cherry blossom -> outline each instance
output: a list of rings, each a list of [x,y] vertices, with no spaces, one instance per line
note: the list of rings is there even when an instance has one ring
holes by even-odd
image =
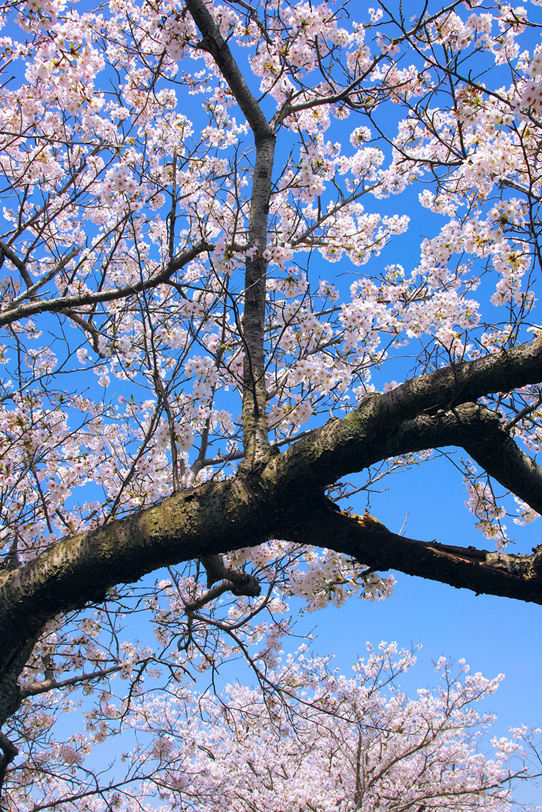
[[[508,809],[508,756],[520,751],[513,735],[489,761],[469,741],[470,701],[496,687],[479,676],[455,683],[443,664],[443,680],[457,700],[462,738],[454,739],[442,693],[412,699],[363,689],[372,669],[398,674],[390,649],[358,665],[355,680],[340,679],[315,659],[284,660],[281,647],[297,612],[390,597],[395,579],[372,564],[380,531],[408,543],[369,513],[373,486],[457,445],[467,453],[450,457],[464,485],[473,523],[498,551],[483,551],[488,563],[541,512],[536,459],[542,445],[542,395],[537,374],[525,371],[539,344],[542,57],[538,6],[454,0],[445,6],[394,11],[395,5],[365,9],[331,2],[116,0],[95,8],[62,0],[25,0],[3,8],[0,47],[0,292],[0,580],[86,539],[91,550],[99,530],[155,527],[158,508],[170,535],[155,550],[182,540],[212,503],[201,549],[169,558],[155,578],[140,549],[125,578],[48,613],[19,658],[19,701],[7,725],[22,757],[0,745],[0,783],[7,809],[69,807],[69,794],[100,810],[102,789],[111,808],[165,808],[215,808],[222,797],[232,808],[305,809],[309,792],[316,809],[385,809],[410,792],[408,803],[438,809],[436,789],[465,794],[462,809]],[[85,765],[94,747],[123,729],[145,731],[144,744],[132,743],[133,782],[88,788]],[[185,685],[242,656],[260,685],[198,699]],[[274,499],[256,529],[215,550],[210,524],[271,493]],[[67,742],[55,733],[58,719],[81,702],[88,730]],[[297,496],[291,481],[274,494],[282,467],[299,458],[299,478],[316,480],[311,498]],[[435,733],[431,767],[417,769],[427,743],[407,754],[407,729],[419,734],[424,721]],[[487,377],[468,397],[437,388],[446,376],[477,380]],[[363,458],[347,444],[364,433],[347,427],[375,412],[384,418],[366,432]],[[239,489],[224,509],[206,497],[221,486]],[[475,424],[487,428],[491,454],[466,432]],[[363,798],[358,784],[362,761],[374,785]],[[315,687],[320,680],[335,711],[326,716]],[[231,766],[228,773],[209,756],[216,747]],[[350,512],[354,495],[368,506],[363,517]],[[419,775],[427,775],[433,794],[422,800]],[[515,464],[495,465],[495,443]],[[429,380],[439,395],[415,400]],[[354,697],[344,720],[336,709],[346,705],[346,685]],[[288,764],[281,758],[281,735],[288,741]],[[351,547],[372,532],[372,547]],[[376,720],[372,729],[358,721],[365,712]],[[341,780],[336,748],[345,750]],[[160,683],[170,698],[149,694]]]

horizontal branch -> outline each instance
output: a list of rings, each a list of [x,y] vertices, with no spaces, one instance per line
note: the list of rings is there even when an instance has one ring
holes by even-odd
[[[542,546],[535,549],[532,555],[508,554],[439,543],[435,541],[426,542],[412,539],[393,533],[382,525],[376,528],[365,522],[363,517],[350,516],[334,509],[333,503],[325,500],[318,509],[314,509],[307,521],[292,534],[295,542],[325,547],[350,556],[362,564],[379,571],[393,569],[407,574],[437,581],[459,588],[466,588],[480,594],[494,595],[542,604]]]

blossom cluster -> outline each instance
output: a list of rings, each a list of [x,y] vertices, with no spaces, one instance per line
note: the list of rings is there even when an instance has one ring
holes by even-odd
[[[89,781],[84,787],[87,808],[93,812],[107,799],[111,806],[129,812],[145,802],[160,810],[192,808],[198,812],[212,812],[227,807],[235,811],[302,810],[353,812],[361,808],[370,812],[419,805],[432,809],[452,808],[464,811],[507,812],[511,811],[510,781],[526,775],[524,758],[530,735],[524,726],[514,729],[509,736],[495,736],[491,741],[492,753],[482,752],[479,736],[488,731],[495,718],[477,711],[474,704],[494,694],[503,675],[491,680],[471,672],[462,660],[455,668],[442,657],[435,665],[441,682],[435,690],[421,689],[415,699],[400,691],[398,681],[416,662],[414,654],[383,642],[376,649],[367,643],[367,656],[356,661],[351,677],[331,669],[329,658],[311,656],[305,644],[293,655],[282,656],[276,667],[266,675],[266,690],[228,684],[220,696],[200,695],[179,683],[165,695],[148,694],[138,697],[127,724],[139,732],[131,751],[123,756],[131,765],[125,779],[98,790]],[[83,772],[91,749],[85,738],[75,736],[69,744],[53,743],[47,755],[56,775],[50,775],[46,786],[34,785],[34,799],[44,790],[47,800],[61,806],[70,793],[69,786]],[[102,714],[110,723],[116,712],[112,695],[101,695]],[[22,805],[31,798],[23,780],[11,796]],[[32,769],[30,760],[21,771],[21,777]],[[36,763],[45,754],[35,753]]]

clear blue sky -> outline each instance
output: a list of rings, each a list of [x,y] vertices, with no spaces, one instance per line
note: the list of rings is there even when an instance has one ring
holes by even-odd
[[[335,652],[337,665],[347,673],[358,654],[363,656],[366,640],[376,645],[382,640],[396,640],[401,647],[422,644],[416,667],[404,684],[407,693],[414,695],[416,687],[434,687],[438,682],[431,663],[442,655],[456,659],[465,658],[472,671],[480,671],[490,678],[502,672],[507,676],[495,695],[489,698],[483,709],[499,715],[494,732],[506,736],[509,728],[524,722],[530,727],[542,726],[542,607],[502,598],[476,595],[465,589],[459,589],[395,572],[397,583],[392,597],[384,601],[370,602],[353,599],[343,607],[309,615],[301,622],[314,625],[315,650],[321,653]],[[389,491],[371,497],[371,511],[392,530],[399,532],[406,518],[405,535],[423,540],[435,539],[444,543],[492,548],[474,527],[475,518],[464,507],[466,493],[459,477],[451,476],[450,465],[435,459],[410,472],[391,478]],[[536,522],[527,528],[518,528],[517,538],[523,537],[521,552],[540,541],[540,525]],[[532,784],[521,786],[520,800],[542,803],[542,784],[537,787]],[[366,504],[353,501],[353,508],[362,513]],[[507,525],[511,536],[515,527],[510,520]]]

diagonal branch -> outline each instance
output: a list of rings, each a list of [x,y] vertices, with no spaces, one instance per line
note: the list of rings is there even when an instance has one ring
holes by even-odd
[[[343,418],[331,419],[323,426],[309,432],[282,454],[275,457],[270,463],[286,489],[295,488],[302,470],[304,487],[325,487],[345,475],[359,471],[389,457],[444,445],[461,445],[474,437],[457,434],[457,425],[430,419],[487,395],[542,382],[542,339],[537,339],[529,344],[492,354],[476,360],[448,366],[431,373],[414,378],[384,394],[373,393],[363,398],[355,409]]]
[[[171,276],[204,251],[212,251],[214,247],[202,241],[180,254],[157,273],[134,284],[111,290],[105,290],[92,293],[60,297],[53,299],[41,300],[11,308],[10,304],[0,314],[0,327],[10,324],[21,319],[33,316],[45,312],[60,312],[66,309],[112,301],[129,297],[167,282]]]
[[[222,75],[230,88],[254,134],[257,144],[260,138],[274,137],[274,133],[263,113],[257,101],[249,89],[228,45],[224,40],[217,25],[203,0],[186,0],[186,5],[202,37],[199,47],[211,54]]]
[[[542,468],[534,460],[521,450],[494,413],[487,409],[480,410],[479,421],[484,423],[484,437],[481,432],[471,439],[466,439],[463,443],[463,448],[485,471],[507,489],[519,497],[538,513],[542,515]]]
[[[61,258],[55,266],[48,272],[41,277],[37,282],[33,283],[28,276],[28,288],[12,300],[9,304],[10,308],[16,307],[26,299],[31,299],[35,297],[40,288],[41,288],[50,281],[79,253],[79,249],[75,247],[70,250],[65,256]],[[13,250],[9,248],[4,243],[0,242],[0,253],[2,253],[22,272],[21,267],[25,265],[17,256]]]
[[[404,423],[395,434],[397,453],[405,453],[401,450],[413,451],[450,445],[461,447],[491,476],[507,489],[518,496],[535,510],[542,515],[542,468],[519,448],[495,412],[488,408],[477,404],[468,403],[433,415],[423,415]]]

